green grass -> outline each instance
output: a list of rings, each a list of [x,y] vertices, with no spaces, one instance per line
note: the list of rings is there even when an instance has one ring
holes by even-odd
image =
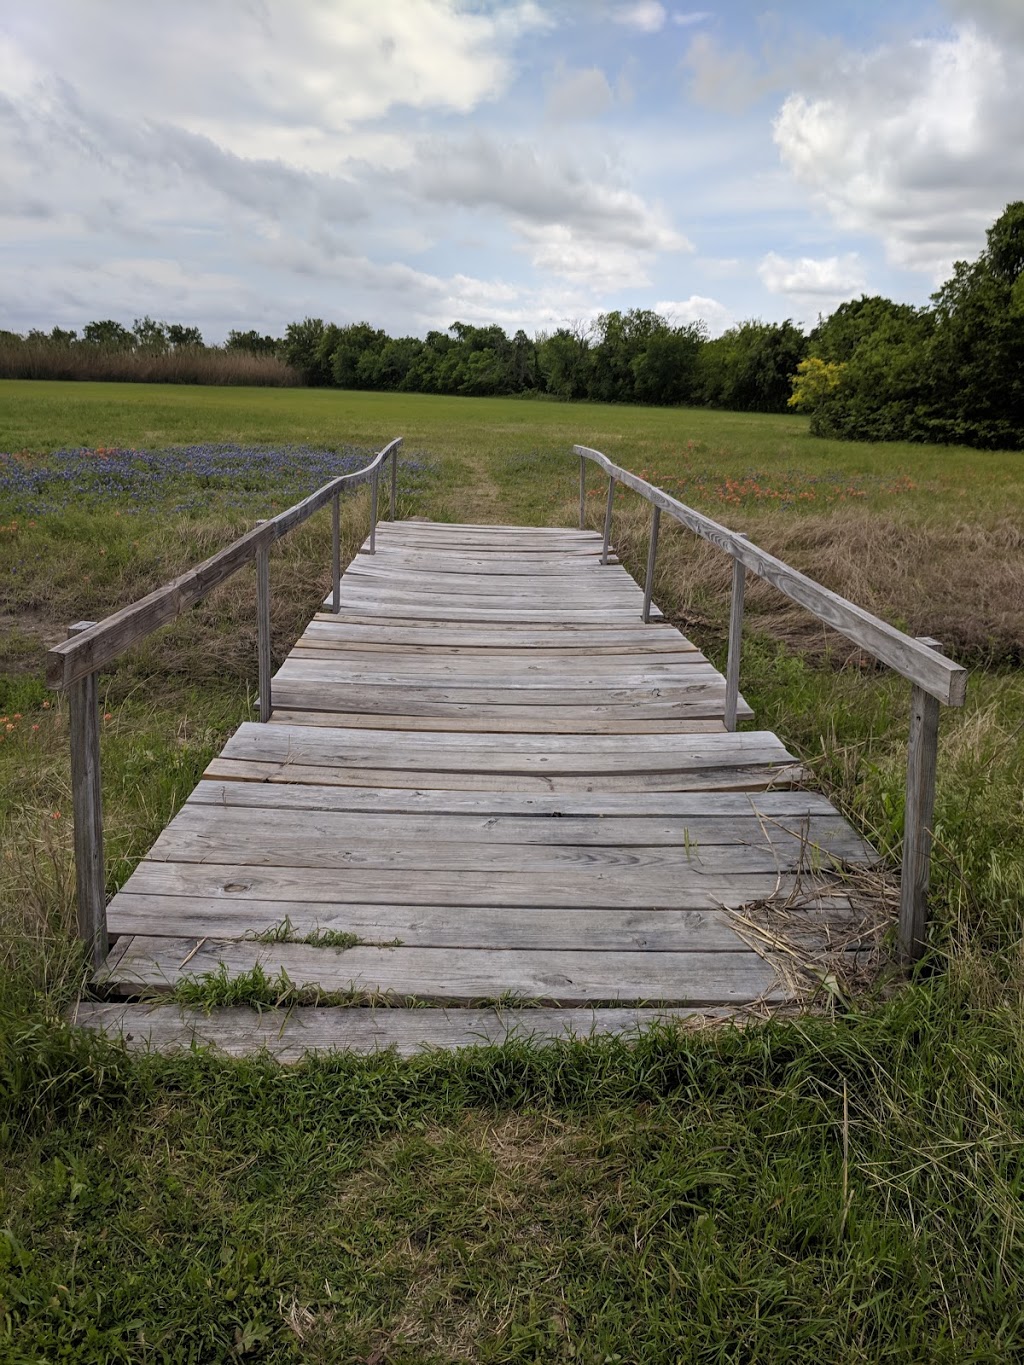
[[[1024,1314],[1019,1291],[1024,1205],[1024,719],[1021,456],[903,446],[844,446],[811,439],[803,419],[542,403],[323,393],[4,383],[0,388],[0,446],[38,460],[58,446],[257,440],[376,446],[398,432],[431,466],[404,494],[403,512],[452,519],[571,524],[575,515],[574,439],[595,445],[915,633],[934,633],[972,667],[967,707],[942,715],[931,955],[908,986],[826,1017],[707,1032],[658,1031],[640,1041],[505,1047],[417,1058],[333,1058],[283,1070],[267,1060],[132,1056],[75,1034],[58,1020],[83,978],[74,943],[65,706],[41,685],[43,648],[74,619],[108,612],[218,547],[249,522],[217,495],[169,529],[157,511],[126,522],[118,507],[57,516],[0,537],[0,573],[27,564],[0,604],[0,922],[0,1360],[35,1361],[743,1362],[1007,1361],[1024,1357]],[[252,580],[241,574],[230,588],[126,658],[101,684],[110,890],[122,882],[248,708],[255,671]],[[742,684],[758,718],[814,767],[823,786],[886,853],[900,851],[908,687],[823,636],[787,604],[751,584]],[[657,600],[721,663],[728,565],[663,522]],[[319,517],[274,552],[275,654],[288,649],[326,587],[330,527]],[[646,512],[623,494],[616,508],[616,542],[634,575],[646,561]],[[237,1003],[294,1003],[287,981],[239,981]],[[346,554],[362,533],[366,498],[345,505]],[[230,1002],[216,979],[195,986],[198,1005]],[[602,496],[592,474],[591,524],[600,520]],[[0,528],[20,513],[0,504]]]

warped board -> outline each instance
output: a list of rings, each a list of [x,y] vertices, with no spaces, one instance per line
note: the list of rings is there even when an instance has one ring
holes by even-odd
[[[297,1063],[312,1054],[342,1050],[368,1054],[390,1049],[407,1058],[427,1050],[500,1045],[515,1039],[544,1043],[616,1035],[628,1038],[652,1027],[694,1027],[733,1016],[730,1010],[597,1008],[571,1009],[399,1009],[326,1007],[293,1009],[286,1012],[230,1007],[210,1012],[154,1002],[139,1004],[81,1002],[72,1018],[77,1025],[104,1032],[135,1051],[176,1052],[199,1047],[237,1058],[264,1051],[282,1063]]]
[[[210,1046],[235,1054],[265,1048],[286,1061],[324,1048],[455,1047],[525,1035],[543,1039],[635,1030],[659,1019],[686,1020],[786,1002],[791,992],[773,966],[739,935],[735,911],[801,894],[800,935],[856,947],[857,919],[850,901],[827,885],[830,868],[871,862],[875,855],[823,796],[799,789],[803,769],[772,733],[724,729],[725,683],[717,668],[654,609],[649,623],[641,621],[642,592],[595,533],[564,529],[440,525],[420,521],[378,525],[374,555],[365,543],[343,575],[337,613],[330,597],[273,678],[270,724],[242,724],[108,908],[114,946],[97,979],[110,994],[146,995],[219,972],[240,976],[255,969],[329,1000],[276,1015],[233,1009],[200,1016],[172,1005],[93,1004],[81,1007],[77,1022],[156,1048]],[[511,1011],[478,1006],[510,999],[544,1008]],[[395,1008],[340,1008],[331,998],[355,1005],[384,1001]]]

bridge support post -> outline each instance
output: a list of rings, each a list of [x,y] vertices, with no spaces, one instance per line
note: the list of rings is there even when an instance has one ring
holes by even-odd
[[[585,525],[586,470],[586,463],[584,457],[580,455],[579,462],[579,529],[584,531]]]
[[[397,445],[392,452],[391,459],[391,479],[390,502],[390,518],[391,522],[396,522],[397,498],[398,449]]]
[[[335,493],[332,502],[332,611],[336,614],[340,612],[341,551],[340,500],[340,493]]]
[[[378,514],[378,469],[374,469],[371,479],[371,522],[369,542],[369,554],[375,554],[375,537]]]
[[[935,795],[939,714],[940,702],[916,684],[912,687],[904,828],[899,929],[899,949],[904,962],[910,963],[918,959],[924,951]]]
[[[263,723],[269,721],[272,708],[269,559],[269,549],[265,547],[257,550],[256,561],[257,601],[257,640],[258,662],[259,719]]]
[[[652,513],[649,548],[645,584],[642,617],[643,623],[648,623],[650,619],[650,611],[652,596],[655,565],[658,542],[661,508],[655,503],[652,507]]]
[[[78,934],[85,946],[90,964],[96,969],[105,962],[109,949],[106,916],[105,878],[100,753],[100,726],[97,675],[92,672],[74,682],[68,690]],[[70,638],[90,628],[95,623],[84,620],[71,626],[68,633]]]
[[[602,565],[607,565],[610,540],[614,497],[616,482],[614,478],[610,478],[609,482],[604,526],[603,545],[601,560]]]
[[[724,722],[727,731],[735,731],[737,719],[746,571],[739,559],[734,558],[728,644]]]

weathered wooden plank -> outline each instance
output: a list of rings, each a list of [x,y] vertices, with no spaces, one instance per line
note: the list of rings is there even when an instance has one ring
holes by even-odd
[[[280,705],[295,708],[285,688],[308,686],[343,688],[343,698],[352,709],[398,711],[414,715],[422,703],[430,703],[433,710],[440,704],[462,704],[476,706],[536,705],[541,706],[630,706],[646,714],[649,706],[689,705],[703,701],[716,704],[704,714],[722,714],[724,703],[724,684],[719,677],[673,680],[655,684],[618,686],[605,681],[586,686],[545,685],[502,687],[495,682],[448,682],[438,679],[422,679],[416,686],[407,680],[359,682],[335,675],[319,676],[314,670],[297,666],[276,674],[274,693]],[[336,707],[339,693],[323,691],[329,709]]]
[[[487,589],[502,588],[506,591],[533,586],[547,591],[560,583],[571,588],[618,587],[632,588],[636,586],[635,580],[621,564],[604,566],[581,557],[524,562],[517,560],[473,559],[452,555],[432,557],[439,567],[422,566],[420,554],[397,559],[393,554],[386,556],[383,550],[371,556],[357,555],[348,565],[345,576],[354,576],[384,583],[405,583],[416,586],[426,581],[448,590],[470,590],[477,586]],[[505,572],[505,563],[516,572]]]
[[[481,1046],[499,1046],[514,1038],[544,1044],[614,1035],[633,1037],[652,1026],[696,1028],[732,1017],[731,1009],[646,1009],[351,1009],[340,1007],[297,1008],[282,1016],[276,1012],[233,1007],[208,1012],[164,1004],[107,1004],[83,1001],[76,1007],[72,1023],[122,1041],[132,1051],[172,1052],[200,1047],[238,1058],[265,1050],[281,1064],[296,1064],[311,1054],[337,1052],[373,1053],[390,1049],[407,1058],[427,1049],[449,1050]]]
[[[414,677],[428,675],[493,678],[514,675],[543,675],[551,677],[586,677],[592,675],[658,680],[680,676],[675,670],[699,668],[711,676],[720,676],[711,664],[695,651],[660,654],[656,657],[621,654],[605,657],[561,655],[556,657],[507,653],[498,655],[435,654],[424,650],[392,653],[383,657],[377,652],[319,644],[306,646],[301,642],[289,653],[288,662],[327,666],[371,675],[404,674]]]
[[[478,596],[451,597],[438,602],[433,596],[426,602],[414,594],[367,592],[347,585],[343,577],[342,588],[342,611],[371,611],[379,617],[392,617],[442,620],[517,621],[525,622],[566,620],[589,624],[599,624],[609,619],[635,622],[640,618],[639,604],[619,603],[596,597],[592,603],[534,602],[526,598],[520,600],[510,597]],[[427,606],[427,612],[420,614],[420,606]]]
[[[486,573],[477,574],[399,573],[392,571],[360,571],[350,565],[345,574],[345,585],[369,591],[410,594],[418,596],[461,596],[492,595],[508,597],[583,601],[624,599],[632,603],[638,595],[637,584],[622,570],[622,578],[606,579],[597,575],[574,578],[547,576],[502,576]],[[601,573],[619,572],[608,568]]]
[[[869,848],[838,813],[771,822],[749,810],[745,814],[641,817],[608,815],[509,816],[494,814],[485,809],[473,814],[391,814],[315,811],[266,805],[261,818],[252,805],[223,806],[189,801],[174,818],[148,856],[179,856],[167,853],[167,837],[174,833],[185,860],[196,861],[197,849],[183,847],[192,838],[236,840],[243,835],[262,845],[256,851],[261,857],[275,849],[287,851],[289,839],[322,841],[321,857],[344,857],[370,843],[395,851],[419,849],[419,857],[433,848],[448,858],[453,844],[459,857],[467,856],[468,845],[482,845],[492,853],[498,845],[563,845],[573,848],[635,849],[643,856],[664,849],[702,866],[713,847],[722,859],[732,852],[767,849],[791,860],[817,847],[843,859],[875,860]]]
[[[246,721],[224,747],[222,756],[253,759],[338,764],[384,761],[385,756],[396,756],[406,763],[425,762],[441,767],[484,766],[493,772],[498,762],[516,772],[524,761],[539,759],[554,769],[593,771],[674,767],[726,766],[731,763],[792,764],[793,758],[772,732],[757,731],[704,735],[672,735],[660,740],[656,737],[514,735],[494,737],[472,733],[424,734],[412,738],[387,731],[316,729],[303,725],[266,727]]]
[[[330,785],[377,786],[491,792],[497,789],[518,793],[541,792],[568,793],[593,791],[630,792],[719,791],[755,792],[800,783],[805,775],[801,766],[735,765],[722,768],[704,767],[663,772],[611,772],[584,775],[557,773],[496,773],[479,771],[412,770],[251,761],[219,758],[211,761],[204,776],[225,781],[312,783]]]
[[[579,733],[589,733],[593,722],[615,719],[652,721],[697,718],[722,718],[725,686],[717,684],[664,695],[665,688],[654,695],[627,688],[625,700],[619,688],[616,700],[608,700],[607,689],[593,688],[587,696],[553,688],[545,697],[522,691],[503,693],[498,689],[485,689],[489,700],[465,699],[458,689],[382,687],[378,689],[344,682],[306,681],[279,678],[275,684],[275,702],[280,720],[285,709],[307,712],[315,710],[330,711],[343,704],[365,715],[452,716],[474,721],[461,727],[467,731],[492,728],[474,723],[491,717],[525,721],[518,729],[529,730],[535,718],[537,733],[546,729],[545,721],[576,721]],[[305,725],[318,723],[303,715],[297,723]],[[740,715],[752,715],[745,702],[741,702]]]
[[[335,614],[325,610],[316,614],[312,620],[320,626],[349,626],[391,631],[421,630],[463,638],[475,635],[489,637],[513,635],[527,643],[531,637],[540,641],[565,639],[578,640],[598,632],[619,635],[633,634],[643,628],[638,620],[618,620],[598,624],[551,620],[540,622],[511,622],[480,625],[471,621],[438,621],[429,611],[400,625],[391,620],[382,620],[374,616],[367,618],[360,612]],[[661,635],[671,632],[678,637],[678,632],[666,622],[652,622],[648,629]]]
[[[253,722],[244,722],[222,751],[227,755],[306,759],[310,757],[327,762],[343,762],[361,752],[444,755],[446,762],[457,751],[483,756],[485,763],[496,757],[577,755],[586,759],[608,755],[634,762],[645,756],[687,763],[749,761],[752,755],[765,756],[765,761],[792,761],[792,757],[771,731],[749,731],[714,735],[651,737],[517,735],[494,737],[469,732],[444,735],[401,736],[387,731],[312,730],[306,725],[265,727]]]
[[[838,855],[820,845],[792,839],[745,841],[739,836],[733,845],[702,844],[689,840],[682,847],[619,845],[589,841],[585,844],[497,841],[429,842],[406,836],[394,819],[390,831],[375,838],[351,836],[341,844],[324,838],[325,818],[290,824],[278,815],[262,821],[240,822],[214,818],[207,806],[188,814],[182,812],[159,837],[147,857],[152,861],[258,867],[268,866],[376,870],[460,871],[533,874],[580,871],[610,879],[629,878],[644,886],[663,887],[668,876],[720,876],[807,872],[834,866]]]
[[[345,592],[343,578],[342,611],[348,620],[382,625],[385,619],[393,623],[407,621],[412,625],[423,625],[425,619],[443,623],[461,621],[473,623],[509,624],[519,622],[526,624],[538,623],[600,625],[616,620],[632,624],[639,619],[639,609],[612,605],[603,611],[598,607],[561,610],[554,608],[521,606],[453,605],[447,602],[431,602],[428,612],[420,612],[413,601],[386,600],[374,594]]]
[[[385,626],[373,627],[343,626],[335,630],[324,629],[322,621],[313,621],[297,643],[297,648],[352,649],[363,653],[400,652],[411,656],[419,652],[445,656],[528,657],[536,652],[539,657],[600,657],[625,653],[638,657],[687,652],[703,657],[694,645],[678,634],[659,633],[660,638],[648,638],[617,631],[595,631],[593,638],[572,635],[563,642],[551,634],[535,637],[522,632],[464,633],[459,626],[456,633],[440,627],[403,630]]]
[[[473,714],[473,708],[440,706],[426,714],[404,715],[381,709],[371,712],[341,712],[316,708],[342,704],[349,699],[332,691],[326,693],[320,685],[311,685],[310,689],[288,688],[289,703],[297,709],[285,709],[278,703],[272,718],[272,723],[317,725],[354,728],[386,728],[399,731],[432,732],[518,733],[523,732],[561,734],[619,734],[718,733],[725,729],[719,715],[721,706],[700,704],[691,708],[679,708],[689,719],[644,720],[588,714],[585,708],[557,707],[496,707],[482,708],[487,714]]]
[[[602,583],[597,575],[588,580],[578,582],[490,576],[475,579],[463,577],[453,584],[441,583],[425,575],[421,578],[371,575],[345,572],[342,584],[343,593],[373,594],[382,597],[413,601],[420,606],[426,598],[451,596],[470,605],[480,597],[504,598],[514,602],[528,601],[533,599],[588,603],[603,601],[631,604],[642,599],[642,591],[628,576]]]
[[[706,910],[738,907],[791,891],[796,879],[785,874],[701,872],[695,868],[648,868],[643,875],[578,864],[561,872],[380,869],[348,868],[342,877],[332,868],[160,862],[146,859],[138,865],[124,889],[140,895],[195,896],[217,899],[240,897],[277,901],[413,905],[546,907],[551,908],[691,909]]]
[[[769,965],[752,951],[723,953],[606,953],[579,951],[525,951],[355,947],[347,950],[215,939],[195,940],[135,936],[117,969],[116,980],[98,972],[97,983],[157,991],[168,990],[184,979],[199,979],[224,965],[230,974],[239,975],[259,966],[273,978],[283,971],[294,985],[375,997],[412,998],[430,1002],[463,1003],[514,996],[564,1006],[636,1002],[704,1007],[786,999],[786,991]]]
[[[697,661],[631,667],[627,664],[597,665],[563,669],[539,661],[517,665],[508,661],[503,669],[481,661],[465,661],[461,664],[390,660],[378,665],[310,652],[304,655],[293,652],[275,675],[275,680],[355,684],[365,686],[400,687],[413,683],[418,690],[432,688],[499,689],[506,693],[532,689],[564,694],[593,689],[642,689],[648,693],[663,686],[674,695],[687,692],[725,694],[720,675],[710,664]]]
[[[548,557],[557,554],[564,554],[580,560],[588,559],[599,563],[601,545],[584,538],[574,541],[533,539],[516,542],[476,536],[455,540],[432,536],[405,537],[399,538],[388,536],[388,545],[399,547],[408,553],[424,552],[437,554],[448,552],[467,558],[523,559],[528,562],[533,556]],[[361,548],[364,554],[369,546],[367,541]]]
[[[753,545],[747,538],[732,531],[612,463],[599,452],[583,446],[574,446],[574,452],[598,464],[612,480],[622,482],[709,542],[715,544],[797,604],[941,701],[951,705],[961,705],[965,697],[967,670],[794,569],[782,561]]]
[[[745,951],[747,946],[736,933],[731,913],[723,910],[629,910],[600,908],[560,909],[529,907],[450,907],[316,903],[251,900],[241,897],[218,901],[199,897],[140,894],[122,890],[112,908],[116,925],[125,945],[135,934],[176,937],[279,938],[285,928],[294,940],[325,932],[354,934],[370,945],[607,951]],[[847,900],[830,897],[818,905],[807,905],[801,912],[802,934],[787,934],[820,947],[825,935],[836,934],[854,944],[861,929],[858,915]]]
[[[638,667],[643,667],[647,661],[684,662],[677,656],[685,653],[690,663],[708,662],[695,648],[673,650],[665,647],[649,650],[635,644],[585,646],[571,645],[528,648],[473,646],[425,643],[406,645],[357,640],[331,639],[306,635],[297,642],[292,652],[297,657],[324,657],[333,655],[388,667],[389,658],[411,660],[418,658],[441,661],[470,659],[519,662],[528,667],[549,662],[593,659],[598,665],[613,667],[615,660],[625,657]]]
[[[515,573],[518,569],[527,573],[544,571],[546,566],[557,572],[591,571],[599,559],[600,545],[575,549],[567,548],[518,551],[513,548],[503,551],[469,548],[461,550],[440,546],[399,546],[395,544],[378,543],[376,551],[382,566],[393,563],[397,565],[413,564],[422,559],[426,565],[435,567],[444,572],[458,572],[458,566],[493,566],[494,572]],[[614,555],[609,555],[609,564],[619,563]]]
[[[533,544],[574,547],[592,545],[597,539],[594,532],[572,528],[537,526],[474,525],[406,520],[387,525],[385,533],[387,541],[394,544],[416,544],[424,541],[432,544],[449,546],[457,550],[471,544],[480,544],[489,546],[508,545],[516,548]]]
[[[217,900],[199,897],[152,895],[121,891],[112,906],[117,933],[180,937],[209,935],[234,939],[278,934],[285,925],[293,939],[326,932],[355,934],[367,944],[428,947],[618,951],[747,951],[726,910],[692,910],[552,909],[533,907],[459,907],[380,905],[311,904],[299,901],[261,901],[239,897]],[[851,923],[849,907],[829,907],[836,924]]]
[[[546,821],[583,817],[692,821],[699,819],[741,820],[753,816],[770,826],[777,821],[798,829],[803,819],[838,820],[842,818],[825,796],[811,791],[785,789],[758,793],[658,793],[622,795],[608,792],[555,795],[494,792],[483,801],[479,796],[432,790],[314,786],[286,786],[201,780],[188,802],[261,809],[387,813],[407,815],[465,815],[487,819],[521,817]]]
[[[595,571],[592,556],[573,553],[531,554],[528,560],[524,557],[502,558],[491,555],[454,554],[450,552],[403,551],[379,544],[373,558],[359,553],[350,561],[349,570],[377,577],[416,575],[419,569],[445,580],[454,580],[464,575],[479,576],[486,574],[514,578],[538,578],[550,581],[593,582]],[[610,571],[608,567],[602,567],[602,575]]]

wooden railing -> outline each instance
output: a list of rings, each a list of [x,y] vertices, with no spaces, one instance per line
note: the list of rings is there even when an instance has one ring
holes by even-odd
[[[907,962],[920,957],[925,945],[936,774],[939,705],[962,706],[966,696],[967,670],[942,655],[932,642],[910,637],[752,544],[744,534],[734,532],[618,466],[597,451],[578,444],[572,448],[580,460],[580,529],[585,528],[586,462],[596,464],[608,477],[602,562],[608,561],[616,484],[623,484],[653,505],[642,618],[649,621],[661,512],[665,513],[733,558],[733,572],[726,675],[725,721],[728,729],[735,729],[738,701],[745,579],[750,571],[912,683],[899,928],[900,951]]]
[[[395,438],[361,470],[333,479],[302,501],[274,517],[261,522],[224,549],[176,579],[99,622],[80,622],[70,628],[69,639],[48,651],[47,684],[68,694],[78,921],[79,932],[94,966],[100,966],[108,953],[106,911],[97,673],[122,653],[199,602],[249,562],[256,560],[259,719],[267,722],[272,711],[269,553],[271,546],[330,502],[332,506],[332,610],[340,611],[341,549],[340,495],[344,488],[371,482],[370,554],[375,552],[380,470],[389,457],[391,462],[390,517],[396,518],[398,453],[403,438]]]

